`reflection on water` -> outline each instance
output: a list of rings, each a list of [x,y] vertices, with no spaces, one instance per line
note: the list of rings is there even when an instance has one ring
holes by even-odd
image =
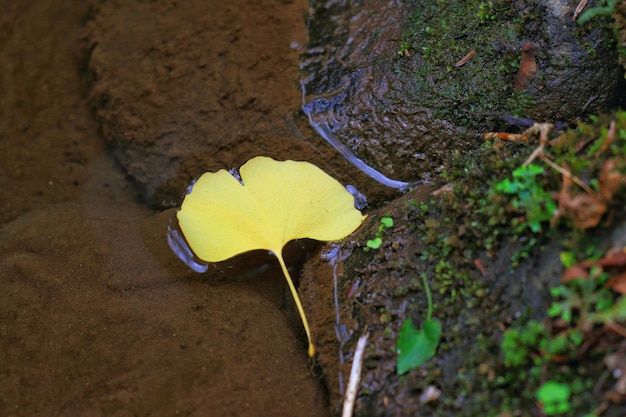
[[[378,35],[374,33],[355,32],[355,28],[370,20],[375,27],[385,27],[383,22],[390,18],[388,11],[395,17],[399,6],[396,1],[375,5],[375,16],[371,13],[374,9],[367,6],[356,8],[347,1],[313,2],[308,22],[309,38],[308,49],[301,55],[301,83],[303,98],[303,109],[312,127],[350,162],[373,179],[387,186],[403,190],[413,183],[391,179],[381,171],[394,172],[393,168],[385,158],[390,149],[385,149],[381,137],[389,134],[387,126],[398,118],[389,114],[389,109],[376,107],[385,104],[381,100],[386,92],[387,82],[372,83],[372,67],[378,64],[376,51],[368,51],[369,47]],[[394,26],[398,25],[396,18]]]
[[[369,165],[359,158],[345,145],[341,142],[333,132],[334,129],[332,123],[327,120],[327,116],[331,120],[334,116],[332,108],[323,114],[317,114],[315,118],[309,107],[304,102],[303,110],[307,116],[312,127],[328,142],[336,149],[350,162],[356,167],[369,176],[379,182],[387,186],[402,190],[406,189],[413,184],[407,182],[395,180],[389,178]]]
[[[196,257],[179,230],[177,224],[171,224],[176,223],[174,219],[170,219],[170,224],[168,225],[167,238],[168,244],[176,256],[194,271],[202,274],[208,270],[208,264],[201,261]]]
[[[345,324],[342,323],[340,313],[338,289],[337,270],[338,265],[350,256],[353,249],[342,244],[335,244],[327,251],[321,254],[322,259],[328,260],[333,269],[333,287],[335,314],[335,332],[339,345],[338,357],[339,357],[338,375],[339,387],[339,393],[343,396],[344,388],[342,365],[346,362],[343,353],[344,345],[349,339],[354,330],[348,330]]]

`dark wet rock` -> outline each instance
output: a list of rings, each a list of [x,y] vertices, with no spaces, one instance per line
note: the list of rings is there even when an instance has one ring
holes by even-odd
[[[473,380],[463,380],[463,369],[496,366],[499,337],[485,338],[485,334],[498,335],[496,321],[511,311],[510,297],[525,299],[538,291],[531,285],[511,291],[501,298],[503,282],[494,285],[490,278],[486,279],[476,270],[466,282],[472,281],[473,285],[465,287],[460,278],[453,277],[456,296],[450,293],[451,288],[445,289],[437,278],[429,277],[432,288],[437,319],[443,323],[444,335],[439,353],[427,364],[403,376],[396,375],[396,344],[401,323],[407,317],[413,317],[414,323],[421,323],[425,319],[427,304],[420,275],[428,272],[419,255],[428,250],[428,244],[415,236],[403,208],[408,201],[427,198],[423,191],[416,190],[386,207],[384,211],[395,219],[393,233],[386,235],[383,247],[374,252],[365,252],[362,247],[343,247],[350,255],[336,272],[339,307],[338,318],[329,298],[334,286],[329,278],[310,280],[306,276],[328,277],[333,275],[333,267],[324,262],[306,265],[303,289],[305,307],[316,322],[313,326],[318,352],[317,360],[321,365],[330,395],[330,407],[338,416],[343,404],[343,394],[347,385],[357,339],[365,332],[369,332],[355,416],[385,416],[434,415],[437,409],[445,415],[471,415],[463,392],[472,392],[469,387],[480,382]],[[430,405],[420,403],[420,393],[430,384],[443,391],[443,399]],[[510,266],[505,261],[491,269],[493,276],[504,278]],[[361,236],[373,235],[376,226],[375,221],[361,231]],[[537,282],[546,275],[537,276]],[[321,297],[321,302],[311,300]]]
[[[623,248],[625,240],[624,186],[611,203],[604,221],[597,227],[584,233],[571,230],[572,223],[543,224],[541,233],[521,233],[516,225],[527,220],[518,213],[507,220],[505,206],[516,206],[506,197],[498,197],[491,184],[499,183],[523,163],[534,147],[517,144],[509,144],[495,149],[488,146],[467,154],[458,153],[446,166],[446,178],[456,184],[445,194],[432,192],[424,186],[418,187],[377,211],[370,211],[368,219],[356,236],[346,241],[336,253],[343,262],[337,267],[326,261],[309,262],[304,271],[301,290],[305,310],[310,312],[312,334],[318,350],[318,360],[328,387],[331,407],[337,415],[341,408],[356,344],[360,335],[369,332],[355,416],[449,415],[472,416],[504,415],[506,409],[513,415],[534,415],[534,385],[528,381],[533,372],[529,367],[511,369],[504,363],[502,341],[504,331],[536,319],[552,331],[560,325],[547,318],[551,305],[562,300],[550,292],[560,284],[564,268],[560,257],[563,252],[575,253],[575,259],[588,259],[590,252],[604,253],[612,247]],[[562,133],[562,144],[551,146],[548,151],[556,162],[576,166],[591,183],[606,159],[624,168],[624,141],[613,137],[613,147],[602,152],[573,150],[585,138],[605,139],[608,125],[617,120],[616,131],[622,131],[623,116],[600,116],[593,130],[587,125]],[[398,335],[404,319],[411,318],[418,328],[426,319],[428,307],[423,281],[429,282],[433,299],[433,316],[442,323],[442,339],[435,357],[403,375],[397,375],[396,368]],[[598,351],[581,353],[567,363],[547,360],[536,366],[534,377],[540,379],[578,377],[599,388],[579,394],[579,408],[591,407],[588,402],[602,401],[598,393],[610,388],[611,382],[603,383],[606,370],[603,360],[604,352],[616,347],[602,344]],[[395,225],[383,232],[383,243],[379,249],[366,251],[365,242],[376,234],[381,216],[392,216]],[[550,191],[559,190],[561,175],[546,166],[544,187]],[[441,396],[430,404],[423,403],[419,397],[431,386],[441,391]],[[623,407],[606,414],[613,416],[623,415]],[[593,399],[582,398],[588,392]]]
[[[568,119],[608,108],[619,74],[614,50],[607,41],[612,35],[606,24],[592,22],[580,28],[571,21],[572,8],[563,1],[544,1],[538,5],[497,1],[479,17],[481,1],[464,2],[459,7],[453,2],[362,2],[355,4],[346,0],[335,2],[313,2],[309,19],[309,43],[301,58],[304,109],[319,133],[343,145],[374,170],[391,179],[409,182],[428,179],[440,170],[453,150],[470,150],[481,142],[478,134],[502,123],[491,114],[515,114],[538,119]],[[304,11],[304,3],[272,1],[261,4],[244,1],[206,7],[202,15],[190,4],[95,1],[86,37],[91,54],[89,64],[95,79],[91,98],[102,132],[126,171],[137,183],[147,201],[159,207],[177,203],[189,180],[205,171],[234,167],[259,154],[282,158],[295,158],[310,146],[311,132],[302,132],[301,120],[293,120],[302,100],[297,87],[297,51],[289,45],[304,38],[304,28],[290,16]],[[514,85],[523,43],[527,41],[534,43],[537,71],[522,92],[515,92]],[[258,9],[251,20],[242,20],[233,10],[244,6]],[[453,66],[472,49],[477,52],[463,66]]]
[[[310,17],[308,50],[301,57],[305,100],[304,108],[316,128],[330,139],[346,145],[361,159],[390,178],[407,181],[426,179],[439,170],[454,150],[467,150],[480,145],[479,133],[495,128],[493,114],[514,114],[539,120],[566,120],[603,111],[615,105],[620,74],[615,48],[611,44],[612,32],[603,22],[591,22],[581,27],[572,21],[574,5],[568,0],[493,2],[470,1],[356,2],[344,1],[314,1]],[[521,48],[528,41],[535,46],[536,71],[525,81],[521,92],[514,89],[514,80],[520,64]],[[471,50],[477,51],[465,65],[454,65]]]
[[[302,18],[305,2],[266,1],[262,2],[241,0],[232,2],[95,1],[85,40],[90,50],[89,67],[94,76],[91,100],[104,137],[126,171],[139,187],[146,200],[156,206],[169,206],[177,202],[191,180],[206,171],[237,167],[253,156],[266,155],[285,159],[298,157],[308,147],[292,118],[302,103],[298,88],[298,52],[290,45],[302,43],[305,36]],[[245,14],[239,13],[243,8],[250,11]]]
[[[348,242],[340,248],[350,254],[336,270],[328,261],[319,260],[308,263],[305,268],[301,290],[304,304],[312,320],[312,329],[318,352],[317,360],[321,367],[330,397],[331,412],[340,415],[358,337],[368,331],[369,339],[366,347],[355,416],[402,416],[411,415],[430,416],[441,415],[480,416],[489,415],[507,401],[516,401],[515,388],[496,382],[507,372],[502,366],[501,345],[503,330],[521,316],[544,320],[551,302],[550,288],[558,285],[563,269],[559,254],[563,247],[559,238],[555,238],[540,251],[536,251],[512,273],[511,258],[521,247],[519,243],[508,244],[499,249],[496,257],[477,256],[486,268],[484,275],[469,262],[463,269],[452,270],[444,268],[437,274],[432,273],[422,256],[430,250],[428,243],[413,231],[413,219],[405,212],[407,202],[424,200],[424,195],[417,189],[386,207],[384,213],[396,219],[393,230],[386,234],[383,246],[376,252],[366,252],[355,242]],[[433,294],[434,315],[443,325],[442,339],[435,357],[404,375],[396,374],[397,342],[402,322],[410,316],[418,328],[425,319],[428,307],[421,277],[425,273]],[[625,223],[620,223],[612,233],[601,232],[594,237],[606,248],[623,245]],[[431,403],[424,403],[420,398],[430,385],[441,391],[441,397]],[[373,220],[359,235],[361,241],[374,234],[377,224]],[[337,279],[338,313],[333,306],[333,272]],[[600,363],[595,372],[601,373],[604,366]],[[442,258],[441,263],[445,266],[448,259]],[[533,404],[521,404],[525,409]]]
[[[617,63],[617,54],[612,41],[611,28],[603,21],[592,21],[580,26],[572,21],[573,3],[563,0],[543,0],[538,6],[530,7],[522,1],[515,2],[521,16],[527,13],[537,13],[538,17],[525,23],[522,35],[536,42],[539,69],[538,78],[528,92],[536,103],[525,110],[526,115],[542,120],[565,120],[581,116],[600,113],[616,105],[623,96],[618,89],[622,73]]]
[[[467,130],[433,115],[431,110],[421,105],[410,97],[410,89],[405,88],[413,79],[409,68],[399,73],[397,51],[402,29],[411,13],[410,4],[395,2],[366,2],[354,5],[351,1],[330,2],[313,2],[314,8],[310,17],[308,50],[301,58],[305,99],[304,109],[314,126],[330,138],[345,144],[360,158],[392,179],[408,181],[427,178],[426,172],[431,172],[440,164],[446,149],[454,147],[466,148],[472,145],[466,140]]]

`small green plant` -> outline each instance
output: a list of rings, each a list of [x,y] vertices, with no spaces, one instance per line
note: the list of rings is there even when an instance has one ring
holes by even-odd
[[[400,42],[400,46],[398,47],[397,54],[401,56],[405,56],[410,53],[408,52],[412,45],[410,41],[408,40],[404,40]]]
[[[566,282],[551,289],[550,293],[553,300],[547,312],[548,318],[542,321],[528,319],[523,326],[509,329],[504,333],[501,345],[505,367],[511,371],[506,373],[507,383],[518,384],[528,387],[540,387],[535,391],[535,396],[544,416],[569,415],[575,410],[585,406],[577,399],[579,394],[587,391],[594,381],[582,375],[576,375],[576,368],[562,365],[580,357],[586,350],[587,342],[593,338],[601,324],[606,328],[617,326],[626,318],[626,295],[618,296],[608,285],[614,277],[600,266],[607,263],[615,266],[616,262],[609,254],[600,259],[596,249],[584,252],[592,257],[578,263],[574,252],[561,252],[560,257],[563,265],[570,269],[574,268]],[[549,377],[563,381],[568,383],[556,382]]]
[[[504,356],[504,364],[508,367],[516,367],[523,366],[543,348],[547,345],[547,340],[548,334],[542,323],[531,319],[522,329],[509,329],[504,334],[501,346]]]
[[[536,397],[543,409],[544,415],[557,415],[565,413],[570,410],[570,400],[569,398],[571,393],[570,388],[568,385],[553,381],[547,381],[536,391]]]
[[[423,283],[427,298],[428,306],[427,317],[421,329],[416,329],[411,318],[406,319],[403,323],[400,331],[397,346],[398,353],[397,360],[397,374],[401,375],[413,368],[419,366],[434,356],[439,343],[442,330],[440,322],[436,319],[432,319],[432,298],[429,286],[425,274],[422,274]]]
[[[381,246],[382,242],[382,236],[385,229],[393,227],[394,222],[392,218],[385,216],[380,219],[380,224],[377,232],[376,233],[374,238],[367,241],[364,250],[377,249]]]
[[[504,364],[508,367],[517,367],[547,363],[557,356],[570,357],[576,353],[584,341],[584,330],[589,328],[593,323],[603,323],[619,320],[626,316],[626,301],[619,300],[615,301],[610,289],[604,285],[608,278],[607,274],[601,274],[597,279],[574,279],[551,289],[552,302],[547,313],[550,318],[561,320],[570,326],[555,335],[550,335],[542,322],[534,320],[528,321],[524,327],[508,329],[504,334],[501,346],[504,357]]]
[[[596,16],[612,16],[614,8],[617,3],[617,0],[606,0],[599,3],[605,6],[600,6],[592,7],[586,10],[578,17],[577,22],[580,25],[582,25],[592,18]]]
[[[485,1],[480,4],[478,12],[477,11],[476,16],[479,20],[481,24],[484,24],[495,20],[494,6],[493,1]]]
[[[559,318],[567,323],[572,323],[574,312],[577,312],[577,319],[578,327],[586,327],[591,321],[591,313],[604,312],[613,306],[614,300],[611,290],[604,285],[609,278],[608,274],[603,273],[594,279],[581,278],[571,280],[550,290],[551,295],[554,299],[548,311],[548,316],[555,318]]]
[[[556,204],[549,193],[537,182],[537,176],[544,173],[543,167],[531,164],[527,166],[521,166],[513,171],[513,179],[506,178],[495,185],[496,191],[514,196],[512,203],[513,208],[524,212],[526,216],[525,219],[517,219],[515,231],[519,233],[528,227],[532,232],[537,233],[541,232],[542,228],[542,223],[550,220],[557,209]]]

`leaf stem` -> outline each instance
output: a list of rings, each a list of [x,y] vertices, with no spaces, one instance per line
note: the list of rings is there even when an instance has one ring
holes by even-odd
[[[432,298],[430,288],[425,274],[421,274],[426,295],[428,304],[428,308],[426,321],[428,321],[431,319],[432,311]]]
[[[309,357],[313,357],[315,353],[315,348],[312,342],[308,323],[301,303],[297,292],[287,268],[283,259],[281,251],[273,251],[277,258],[279,262],[284,275],[286,279],[297,308],[306,333],[308,341],[308,353]]]

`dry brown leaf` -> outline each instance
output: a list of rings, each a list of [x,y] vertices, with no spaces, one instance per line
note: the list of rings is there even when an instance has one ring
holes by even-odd
[[[520,66],[514,82],[515,90],[519,91],[523,90],[529,86],[537,71],[537,66],[535,57],[536,45],[532,42],[528,41],[523,44],[521,51],[522,55]]]
[[[598,157],[608,149],[612,143],[615,137],[616,129],[616,123],[614,119],[610,123],[606,138],[601,146],[596,152],[593,157]]]
[[[616,169],[617,165],[614,160],[608,160],[603,164],[599,178],[599,192],[600,196],[606,203],[610,203],[618,189],[623,183],[626,183],[626,176],[623,175]]]
[[[626,247],[622,248],[614,247],[609,249],[604,257],[598,260],[594,261],[587,261],[579,264],[584,268],[589,268],[593,266],[624,268],[626,267]]]
[[[588,0],[581,0],[578,5],[574,13],[572,20],[573,21],[575,22],[580,14],[586,6],[588,2]]]
[[[573,266],[566,269],[563,274],[561,278],[562,282],[566,282],[573,279],[577,279],[581,278],[585,279],[589,277],[588,269],[584,267],[579,264]]]
[[[460,60],[453,66],[458,67],[459,67],[465,64],[475,55],[476,51],[473,49]]]
[[[617,292],[621,294],[626,294],[626,272],[624,272],[612,277],[606,284],[607,286],[608,287]]]
[[[570,177],[563,175],[563,180],[562,189],[557,193],[558,213],[557,217],[565,217],[570,219],[578,229],[583,230],[594,227],[599,223],[606,210],[606,204],[600,201],[595,195],[585,194],[579,194],[572,196],[569,191],[572,181]]]
[[[599,177],[599,193],[580,193],[573,196],[570,192],[570,188],[572,184],[572,178],[566,174],[562,176],[563,179],[562,188],[557,194],[556,198],[558,202],[558,214],[553,221],[560,217],[570,218],[576,227],[582,230],[594,227],[598,225],[617,191],[622,184],[626,183],[626,176],[622,175],[616,168],[617,164],[612,160],[607,160],[603,165]],[[564,171],[569,171],[567,166],[563,165]]]
[[[581,279],[595,278],[608,268],[612,269],[613,275],[605,285],[620,294],[626,294],[626,247],[614,247],[609,249],[603,258],[593,261],[587,261],[581,262],[566,269],[562,275],[561,279],[563,283],[573,279],[583,278]],[[590,276],[591,267],[600,267],[600,269]]]

